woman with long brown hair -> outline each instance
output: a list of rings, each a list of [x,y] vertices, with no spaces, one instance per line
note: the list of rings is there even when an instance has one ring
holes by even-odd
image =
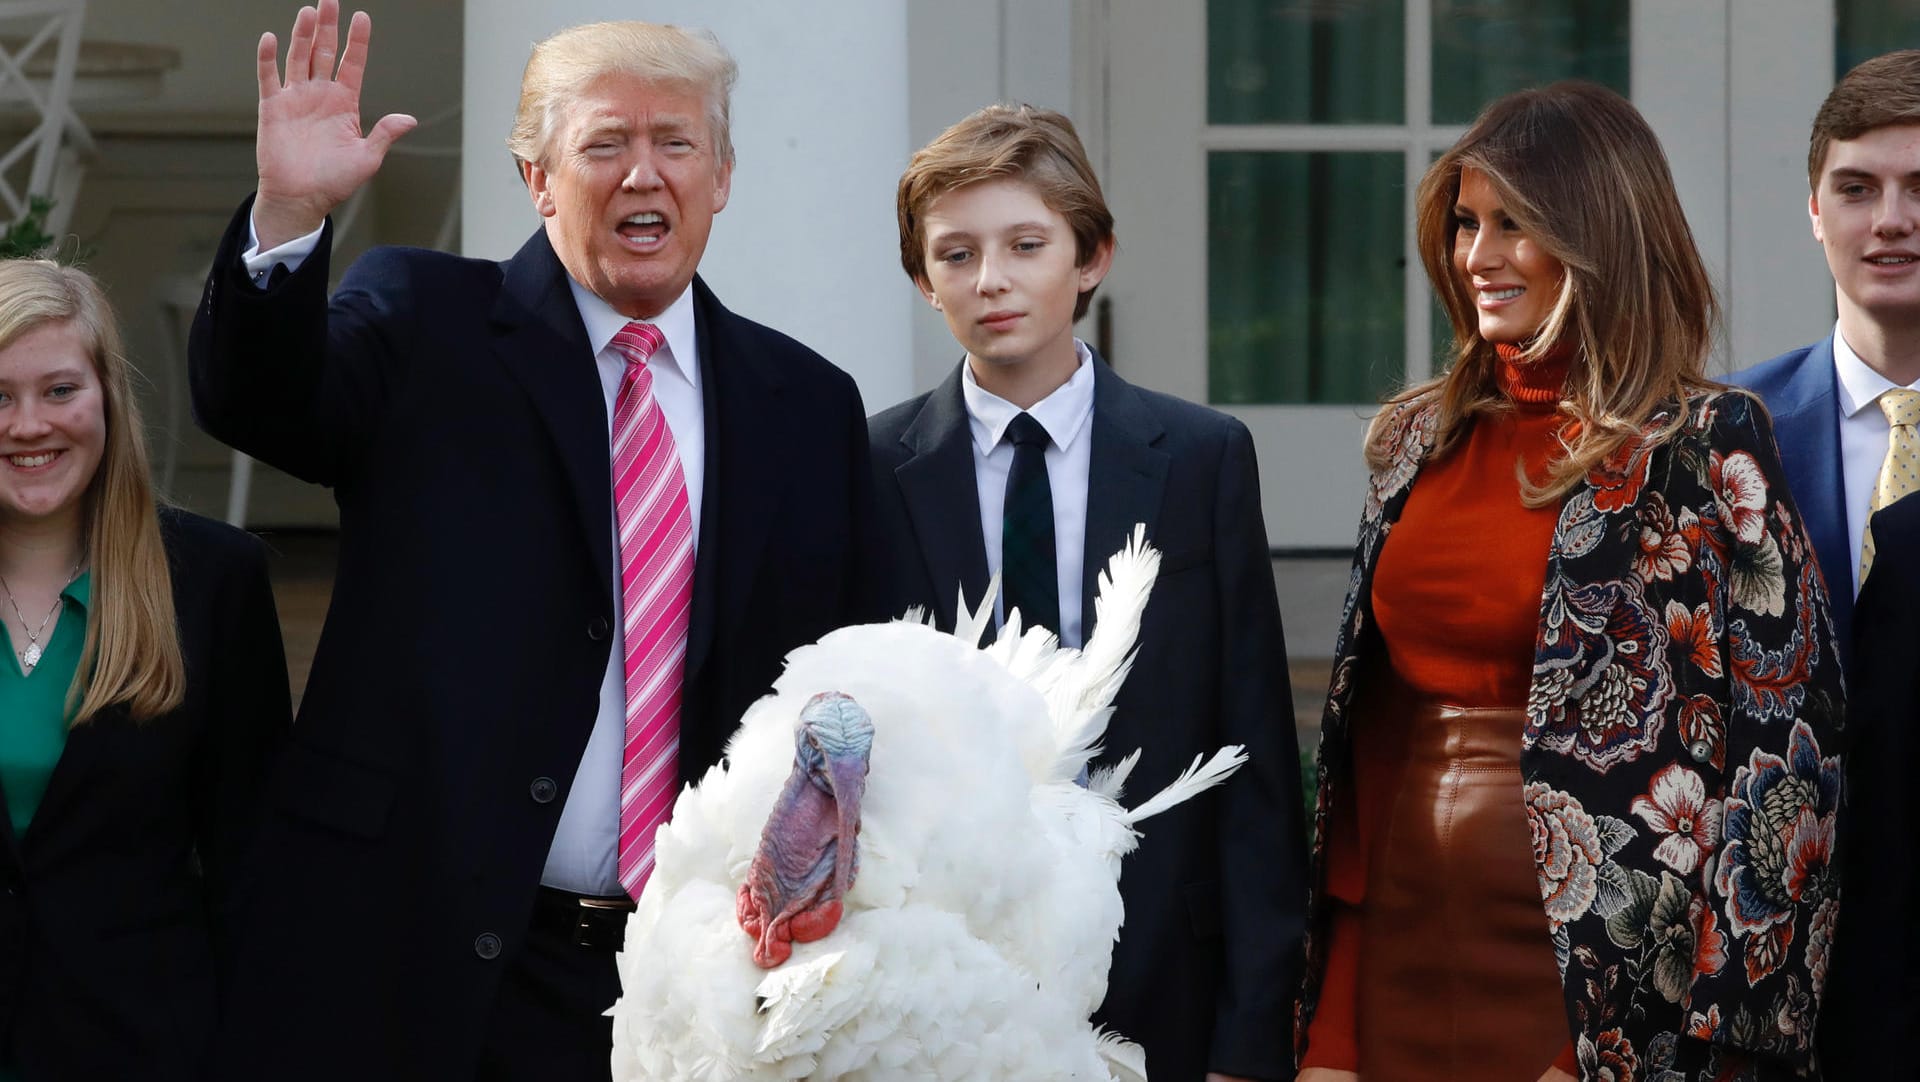
[[[267,761],[290,726],[288,683],[262,545],[240,531],[156,504],[130,372],[111,310],[96,283],[85,272],[45,260],[0,261],[0,629],[7,648],[0,662],[0,886],[0,1079],[204,1078],[215,1020],[222,931],[238,897],[235,866],[247,840]]]
[[[1838,903],[1833,843],[1840,793],[1841,680],[1822,579],[1788,493],[1764,410],[1704,377],[1717,306],[1656,137],[1629,103],[1604,87],[1566,82],[1497,99],[1427,174],[1418,192],[1418,247],[1455,332],[1452,365],[1388,401],[1367,433],[1370,484],[1322,729],[1308,981],[1300,1015],[1304,1081],[1788,1078],[1806,1068]]]

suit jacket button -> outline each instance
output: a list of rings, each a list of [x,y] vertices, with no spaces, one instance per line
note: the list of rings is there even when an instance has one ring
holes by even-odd
[[[602,617],[596,616],[589,622],[587,630],[590,639],[594,641],[601,641],[607,638],[608,632],[608,622]]]
[[[553,779],[543,776],[533,779],[529,789],[531,797],[538,804],[547,804],[553,801],[557,793],[557,786]]]
[[[492,960],[498,957],[501,952],[502,946],[500,938],[495,934],[490,932],[479,935],[474,942],[474,949],[477,956],[484,960]]]

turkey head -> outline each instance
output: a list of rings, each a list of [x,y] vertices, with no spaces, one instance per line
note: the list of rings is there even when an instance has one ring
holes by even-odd
[[[788,960],[794,941],[810,942],[828,935],[838,924],[843,912],[843,900],[856,875],[860,812],[874,730],[868,714],[850,697],[837,691],[814,695],[801,710],[793,768],[770,814],[735,905],[739,924],[754,941],[753,958],[757,965],[770,969]]]

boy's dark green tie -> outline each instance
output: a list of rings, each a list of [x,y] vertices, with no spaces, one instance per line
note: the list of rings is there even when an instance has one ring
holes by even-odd
[[[1018,609],[1024,626],[1042,625],[1058,634],[1060,623],[1054,524],[1051,491],[1044,454],[1051,440],[1043,425],[1024,411],[1009,424],[1005,436],[1016,448],[1005,495],[1001,561],[1006,613]]]

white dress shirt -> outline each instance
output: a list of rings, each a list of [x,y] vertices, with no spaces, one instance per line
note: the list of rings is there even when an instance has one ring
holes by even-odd
[[[544,885],[580,894],[613,896],[624,893],[617,876],[620,778],[625,741],[624,652],[615,645],[602,680],[595,723],[558,822],[541,880]],[[698,550],[704,475],[704,413],[701,395],[696,324],[690,287],[651,323],[662,332],[666,344],[646,362],[653,377],[653,390],[674,439],[687,489],[696,554]],[[627,361],[610,343],[629,320],[596,295],[569,279],[569,284],[591,346],[603,395],[611,466],[612,414]],[[318,244],[320,229],[261,253],[255,233],[242,259],[252,280],[262,287],[276,263],[295,271]],[[613,628],[624,627],[617,514],[611,527]],[[611,486],[607,505],[614,507]],[[1007,470],[1001,466],[1002,489]]]
[[[623,893],[617,874],[621,772],[625,738],[624,651],[616,642],[603,677],[595,723],[559,821],[542,876],[542,884],[580,894],[618,895]],[[655,396],[672,433],[686,485],[696,554],[698,548],[704,460],[704,415],[700,389],[695,320],[690,287],[657,317],[648,321],[663,333],[666,344],[647,361]],[[569,283],[595,355],[607,416],[609,459],[611,463],[612,420],[618,388],[628,362],[611,345],[612,337],[630,321],[597,296],[570,279]],[[625,627],[617,515],[612,515],[613,628]],[[610,514],[613,506],[611,486],[608,492]]]
[[[1089,423],[1093,411],[1095,377],[1090,349],[1076,337],[1077,368],[1067,382],[1027,410],[1047,432],[1051,441],[1044,454],[1052,497],[1062,643],[1072,647],[1082,646],[1082,584],[1092,435]],[[969,420],[978,498],[989,574],[1000,572],[1005,495],[1015,447],[1002,437],[1021,408],[981,388],[966,361],[962,363],[962,393]],[[1004,621],[1004,604],[996,602],[996,616]]]
[[[1837,401],[1850,560],[1856,595],[1860,586],[1858,574],[1871,501],[1890,444],[1891,426],[1877,401],[1883,392],[1900,387],[1867,365],[1846,342],[1837,325],[1833,337],[1833,353],[1837,379]],[[1920,389],[1920,382],[1908,386]]]
[[[242,254],[243,263],[254,285],[264,287],[269,273],[275,265],[285,265],[289,272],[297,270],[316,247],[324,229],[324,224],[308,234],[285,242],[265,251],[260,251],[258,235],[249,216],[249,246]]]

